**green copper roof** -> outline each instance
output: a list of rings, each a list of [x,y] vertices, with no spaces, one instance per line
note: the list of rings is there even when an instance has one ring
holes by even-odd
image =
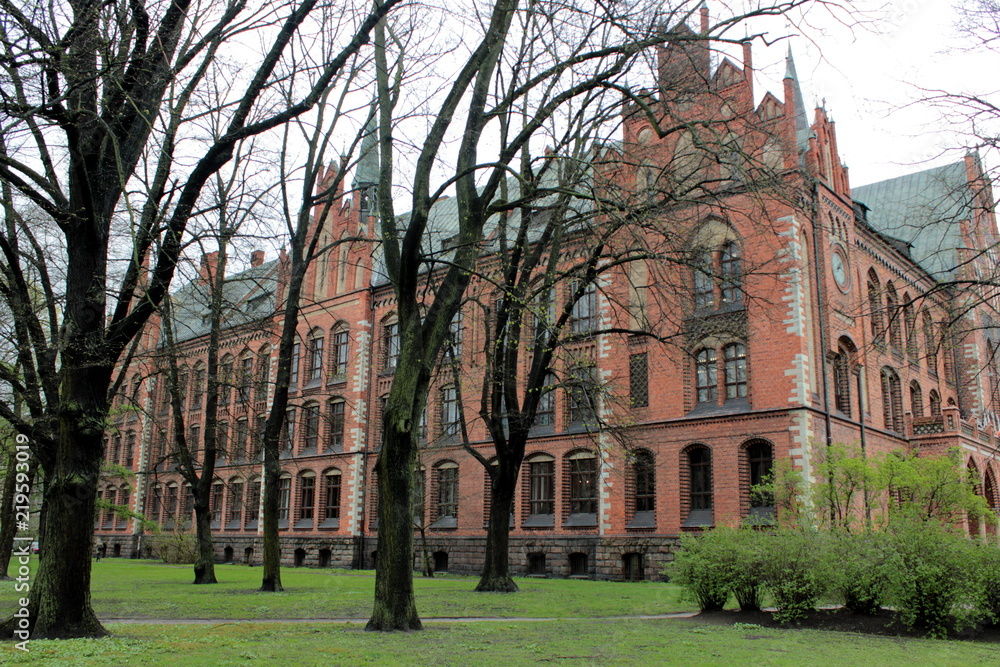
[[[909,244],[911,257],[931,275],[940,280],[950,279],[961,261],[957,250],[963,246],[960,222],[972,218],[974,191],[967,182],[964,160],[955,163],[863,186],[852,188],[852,198],[865,204],[870,210],[868,217],[869,224],[878,231],[901,240]]]

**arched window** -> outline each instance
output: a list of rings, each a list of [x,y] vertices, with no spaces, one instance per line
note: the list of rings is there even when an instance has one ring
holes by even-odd
[[[463,313],[460,309],[455,314],[449,324],[448,337],[445,343],[445,360],[457,360],[461,358],[464,329],[464,318]]]
[[[554,374],[550,372],[546,376],[538,402],[534,423],[534,427],[551,429],[555,423],[555,419],[556,395],[554,390],[556,385],[556,378]]]
[[[905,332],[907,355],[911,363],[917,363],[919,349],[918,345],[916,327],[916,319],[914,314],[912,301],[908,293],[904,293],[903,298],[903,316]]]
[[[564,525],[569,526],[597,526],[597,507],[598,463],[596,455],[589,451],[578,451],[570,454],[564,459],[564,469],[569,481],[569,498],[568,509],[569,515],[566,519]]]
[[[585,284],[581,281],[571,281],[568,298],[577,298],[572,306],[570,324],[570,331],[574,334],[587,334],[592,332],[597,328],[598,318],[596,287],[592,281]]]
[[[293,406],[286,411],[280,438],[281,451],[291,453],[294,446],[296,433],[296,409]]]
[[[683,465],[687,474],[685,494],[688,515],[683,527],[696,527],[714,524],[713,514],[712,471],[711,451],[707,447],[699,445],[685,449]]]
[[[205,389],[206,371],[205,362],[199,361],[194,365],[190,390],[191,397],[189,403],[190,410],[199,410],[202,406],[202,399]]]
[[[257,370],[255,386],[255,401],[259,403],[267,401],[268,387],[270,380],[271,359],[270,356],[271,352],[270,349],[265,347],[257,354]]]
[[[210,501],[210,507],[212,527],[216,529],[220,528],[223,514],[224,490],[224,483],[220,480],[215,480],[212,485]]]
[[[935,390],[932,389],[928,395],[928,399],[931,416],[941,416],[941,399],[939,393]]]
[[[578,427],[591,428],[597,425],[599,389],[596,366],[590,365],[580,365],[571,369],[571,383],[567,390],[568,400],[570,428]]]
[[[231,394],[234,378],[234,357],[227,353],[219,364],[217,388],[218,386],[218,403],[222,405],[230,404]]]
[[[329,402],[329,436],[327,444],[327,450],[336,453],[342,452],[344,443],[345,419],[345,413],[346,403],[342,398],[336,397]]]
[[[881,381],[884,425],[887,430],[894,431],[901,434],[904,430],[903,413],[900,382],[899,378],[895,371],[888,367],[884,367],[881,372]]]
[[[230,449],[230,454],[227,458],[232,462],[242,461],[246,459],[247,443],[249,435],[249,423],[247,418],[244,417],[237,420],[232,442]]]
[[[245,503],[246,509],[244,518],[245,522],[245,528],[249,530],[255,530],[257,527],[258,515],[260,508],[262,481],[260,477],[255,477],[250,479],[247,489],[247,494]]]
[[[653,453],[644,449],[635,452],[632,458],[630,474],[631,488],[626,487],[627,491],[631,490],[633,503],[633,513],[627,528],[655,528],[655,504],[656,493],[655,460]]]
[[[238,401],[242,404],[248,403],[251,399],[252,389],[254,385],[254,374],[253,370],[254,364],[254,358],[250,352],[244,352],[239,361],[239,369],[237,381],[238,393]]]
[[[523,527],[550,527],[554,526],[555,492],[555,459],[549,454],[536,454],[528,459],[524,464],[526,469],[526,483],[522,487],[525,491],[525,507],[523,512],[526,517],[522,523]]]
[[[923,394],[920,385],[915,379],[910,385],[911,410],[914,418],[920,417],[924,417]]]
[[[855,346],[843,338],[836,353],[832,360],[834,399],[836,409],[846,416],[850,417],[852,413],[851,398],[851,366]]]

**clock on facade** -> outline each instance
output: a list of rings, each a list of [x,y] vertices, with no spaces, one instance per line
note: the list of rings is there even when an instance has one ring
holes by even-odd
[[[835,247],[832,252],[831,257],[831,267],[834,278],[838,286],[842,289],[846,289],[849,281],[849,276],[846,257],[845,259],[842,251],[839,247]]]

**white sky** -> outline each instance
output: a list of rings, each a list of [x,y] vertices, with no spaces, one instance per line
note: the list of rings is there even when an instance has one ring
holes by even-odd
[[[968,48],[968,42],[960,38],[956,25],[959,17],[953,6],[962,0],[891,0],[887,2],[854,2],[853,6],[881,6],[882,10],[870,15],[872,23],[850,29],[826,18],[822,34],[792,38],[791,43],[810,121],[814,105],[823,103],[836,124],[841,160],[850,167],[851,185],[861,185],[957,160],[964,154],[967,138],[956,134],[967,130],[966,124],[943,122],[940,111],[918,101],[927,95],[921,88],[987,94],[996,92],[995,73],[1000,70],[1000,56],[984,47]],[[758,97],[767,89],[780,96],[787,41],[765,49],[757,45],[754,50]],[[983,156],[988,165],[996,165],[996,156]]]

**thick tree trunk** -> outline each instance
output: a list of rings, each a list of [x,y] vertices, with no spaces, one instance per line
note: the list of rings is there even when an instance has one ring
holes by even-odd
[[[395,411],[388,407],[383,424],[383,443],[376,465],[379,499],[378,556],[376,566],[376,580],[373,613],[366,627],[370,631],[406,631],[423,629],[416,609],[412,579],[414,554],[411,500],[412,474],[417,454],[417,448],[411,428],[400,429],[398,425],[410,426],[409,410],[405,419],[393,418]]]
[[[510,575],[509,562],[509,522],[517,480],[517,473],[505,473],[498,469],[491,485],[491,504],[483,571],[475,590],[481,592],[518,592],[518,587]]]
[[[267,442],[265,446],[265,457],[263,469],[263,513],[262,582],[259,591],[270,592],[279,592],[283,590],[280,573],[281,552],[280,541],[278,534],[278,488],[281,471],[278,451],[268,451],[277,449],[277,443]]]
[[[196,559],[194,566],[194,584],[218,584],[215,574],[214,565],[215,556],[211,528],[211,514],[207,500],[203,502],[196,498],[195,507],[195,513],[197,548]],[[202,481],[210,492],[210,483]]]
[[[103,636],[107,633],[92,610],[90,596],[91,562],[96,495],[102,456],[103,419],[95,418],[92,410],[66,408],[60,417],[56,462],[51,470],[46,470],[46,491],[43,502],[46,520],[41,527],[40,541],[45,545],[40,554],[38,570],[31,584],[28,612],[31,639],[53,639]],[[98,371],[70,375],[64,383],[64,396],[73,397],[89,392],[91,386],[107,386],[91,376],[102,374]],[[0,630],[4,636],[12,636],[15,619],[9,619]],[[68,402],[69,408],[81,406],[92,407],[91,401],[80,400],[74,403],[71,397]]]

